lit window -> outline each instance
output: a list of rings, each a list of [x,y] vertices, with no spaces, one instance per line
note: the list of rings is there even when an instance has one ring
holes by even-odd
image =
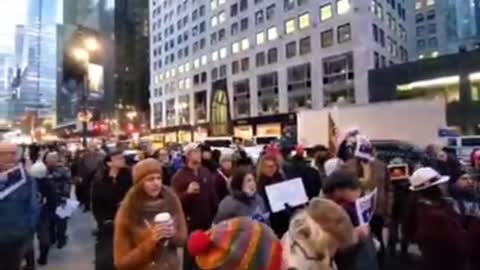
[[[178,69],[179,73],[183,73],[184,71],[184,66],[182,65],[180,65]]]
[[[304,13],[306,14],[302,14],[299,18],[299,29],[304,29],[310,27],[311,24],[310,19],[310,14],[308,13]]]
[[[214,27],[218,24],[218,20],[217,16],[213,16],[211,19],[211,26]]]
[[[204,55],[201,57],[201,65],[206,65],[207,63],[207,57],[208,56]]]
[[[200,58],[199,60],[198,58],[194,60],[194,68],[196,69],[200,67]]]
[[[238,53],[240,49],[240,45],[239,42],[236,42],[232,44],[232,52],[233,54]]]
[[[256,44],[259,45],[263,44],[265,41],[265,32],[262,31],[262,32],[257,33],[256,36]]]
[[[337,14],[342,15],[340,14],[344,14],[348,12],[350,8],[350,0],[337,0]]]
[[[160,81],[162,81],[164,78],[164,74],[162,73],[160,73],[159,76]]]
[[[171,76],[174,77],[176,76],[176,71],[174,67],[171,71]]]
[[[185,87],[186,89],[190,89],[191,87],[191,80],[192,79],[189,78],[185,79]]]
[[[435,4],[435,0],[427,0],[426,3],[427,6],[431,6]]]
[[[248,50],[250,45],[249,43],[249,39],[247,38],[246,38],[242,40],[241,43],[241,48],[244,52],[244,50]]]
[[[170,78],[170,72],[168,69],[165,74],[165,78],[168,79]]]
[[[215,10],[217,7],[217,0],[211,0],[210,3],[211,10]]]
[[[223,47],[225,48],[221,48],[220,51],[220,58],[223,59],[227,57],[227,48]]]
[[[320,9],[320,20],[323,21],[327,20],[333,17],[333,13],[332,6],[331,4],[329,4],[322,6]]]
[[[290,34],[294,32],[295,32],[295,21],[296,20],[292,19],[285,22],[285,30],[286,34]]]
[[[438,57],[439,53],[438,51],[433,51],[435,52],[432,52],[431,56],[434,58]]]
[[[185,64],[185,72],[189,72],[190,70],[190,62],[189,62]]]
[[[226,0],[218,0],[218,5],[220,5],[225,4]]]
[[[419,59],[423,59],[424,57],[423,53],[422,55],[421,53],[419,56]]]
[[[218,55],[219,57],[218,52],[219,51],[214,51],[211,55],[212,61],[217,61],[218,59]]]
[[[179,80],[178,84],[178,88],[181,89],[185,88],[184,87],[184,80]]]
[[[278,34],[277,27],[272,27],[270,28],[269,28],[267,33],[267,37],[269,41],[276,40],[278,38]]]
[[[422,8],[422,1],[424,0],[417,0],[416,3],[416,10],[418,10]]]
[[[226,19],[226,13],[224,12],[222,12],[218,15],[219,19],[219,23],[223,23]]]

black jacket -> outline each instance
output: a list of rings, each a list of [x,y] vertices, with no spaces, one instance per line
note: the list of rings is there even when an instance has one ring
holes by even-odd
[[[132,185],[132,179],[131,172],[127,169],[121,170],[114,181],[108,174],[108,170],[106,169],[99,173],[92,184],[92,211],[95,219],[100,228],[108,221],[113,221],[122,200]]]
[[[311,199],[318,196],[321,188],[321,178],[319,172],[308,164],[308,162],[302,157],[295,156],[285,164],[284,169],[287,179],[301,178],[305,188],[308,198]]]
[[[48,168],[47,175],[43,178],[39,179],[38,184],[42,202],[43,205],[54,211],[64,200],[70,197],[71,180],[71,176],[69,170],[64,167],[58,167],[56,168]]]

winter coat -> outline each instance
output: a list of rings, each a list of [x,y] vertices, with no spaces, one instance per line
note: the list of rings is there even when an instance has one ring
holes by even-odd
[[[181,247],[185,244],[187,236],[187,230],[181,205],[176,195],[170,188],[163,186],[158,200],[152,205],[145,201],[139,210],[138,218],[132,218],[126,213],[127,204],[131,203],[131,194],[135,191],[130,191],[127,195],[118,212],[115,221],[114,250],[114,261],[117,270],[180,270],[180,262],[177,252],[177,248]],[[176,231],[175,235],[170,240],[162,240],[158,243],[150,237],[145,221],[146,220],[152,223],[155,215],[162,212],[168,212],[173,217]],[[134,185],[133,189],[138,188]]]
[[[314,168],[310,166],[306,160],[303,157],[295,156],[283,167],[287,179],[301,178],[308,198],[311,199],[319,195],[321,187],[321,180],[319,172]]]
[[[214,176],[214,181],[216,193],[218,200],[221,201],[230,193],[229,188],[230,175],[219,168],[215,173]]]
[[[387,168],[384,163],[378,160],[375,160],[368,163],[368,165],[370,168],[371,175],[370,179],[365,180],[367,182],[361,181],[365,191],[370,191],[377,187],[377,206],[375,211],[375,215],[383,216],[384,220],[389,220],[391,216],[393,204],[393,188],[388,173]],[[361,166],[357,159],[350,159],[341,167],[347,170],[356,175],[362,170]]]
[[[229,195],[222,200],[218,208],[217,214],[214,220],[214,223],[219,223],[225,220],[237,217],[250,217],[251,219],[269,224],[268,220],[269,214],[266,208],[264,201],[260,195],[256,194],[252,197],[248,197],[246,194],[236,191],[231,195]]]
[[[132,185],[132,177],[131,172],[127,169],[120,170],[115,180],[108,175],[108,169],[106,169],[101,171],[92,184],[92,211],[96,221],[101,230],[106,223],[111,222],[112,224],[118,209],[124,197]]]
[[[172,183],[172,187],[177,194],[182,204],[189,230],[192,231],[198,229],[209,229],[215,216],[218,206],[218,202],[212,177],[208,169],[201,167],[196,172],[187,167],[184,167],[173,176]],[[187,194],[188,185],[192,182],[196,182],[200,185],[200,190],[199,194]]]
[[[45,177],[38,180],[39,185],[39,189],[41,196],[42,204],[51,211],[55,211],[58,206],[63,203],[66,199],[70,197],[71,183],[71,176],[69,170],[65,167],[57,167],[55,168],[47,168],[47,173]]]
[[[40,204],[37,196],[38,192],[36,182],[37,181],[27,175],[26,183],[21,186],[5,197],[0,199],[0,211],[1,215],[0,220],[0,245],[15,245],[27,240],[31,235],[35,229],[40,211]],[[0,191],[4,191],[2,186],[0,184]]]
[[[465,268],[468,257],[468,239],[467,231],[463,228],[460,216],[454,210],[448,203],[440,203],[429,201],[425,199],[417,199],[413,206],[414,211],[407,217],[405,224],[405,233],[408,239],[411,239],[418,244],[422,256],[419,270],[447,270],[456,269],[461,270]]]
[[[259,191],[258,189],[259,194],[263,199],[268,211],[270,212],[269,220],[272,228],[276,235],[280,238],[288,231],[290,219],[294,212],[295,208],[288,207],[280,212],[272,213],[271,209],[266,192],[266,186],[279,183],[286,179],[279,173],[268,179],[266,176],[260,176],[258,180],[259,186]]]

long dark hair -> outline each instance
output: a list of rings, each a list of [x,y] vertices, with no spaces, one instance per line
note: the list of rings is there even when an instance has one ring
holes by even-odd
[[[234,172],[230,183],[230,187],[232,192],[241,192],[243,193],[242,189],[244,180],[247,175],[250,174],[255,177],[254,173],[247,167],[238,167]]]

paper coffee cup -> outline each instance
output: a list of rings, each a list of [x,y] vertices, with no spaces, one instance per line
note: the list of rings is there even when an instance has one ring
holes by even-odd
[[[172,218],[170,214],[167,212],[162,212],[164,213],[160,213],[155,216],[154,221],[156,223],[167,223],[171,222]]]

